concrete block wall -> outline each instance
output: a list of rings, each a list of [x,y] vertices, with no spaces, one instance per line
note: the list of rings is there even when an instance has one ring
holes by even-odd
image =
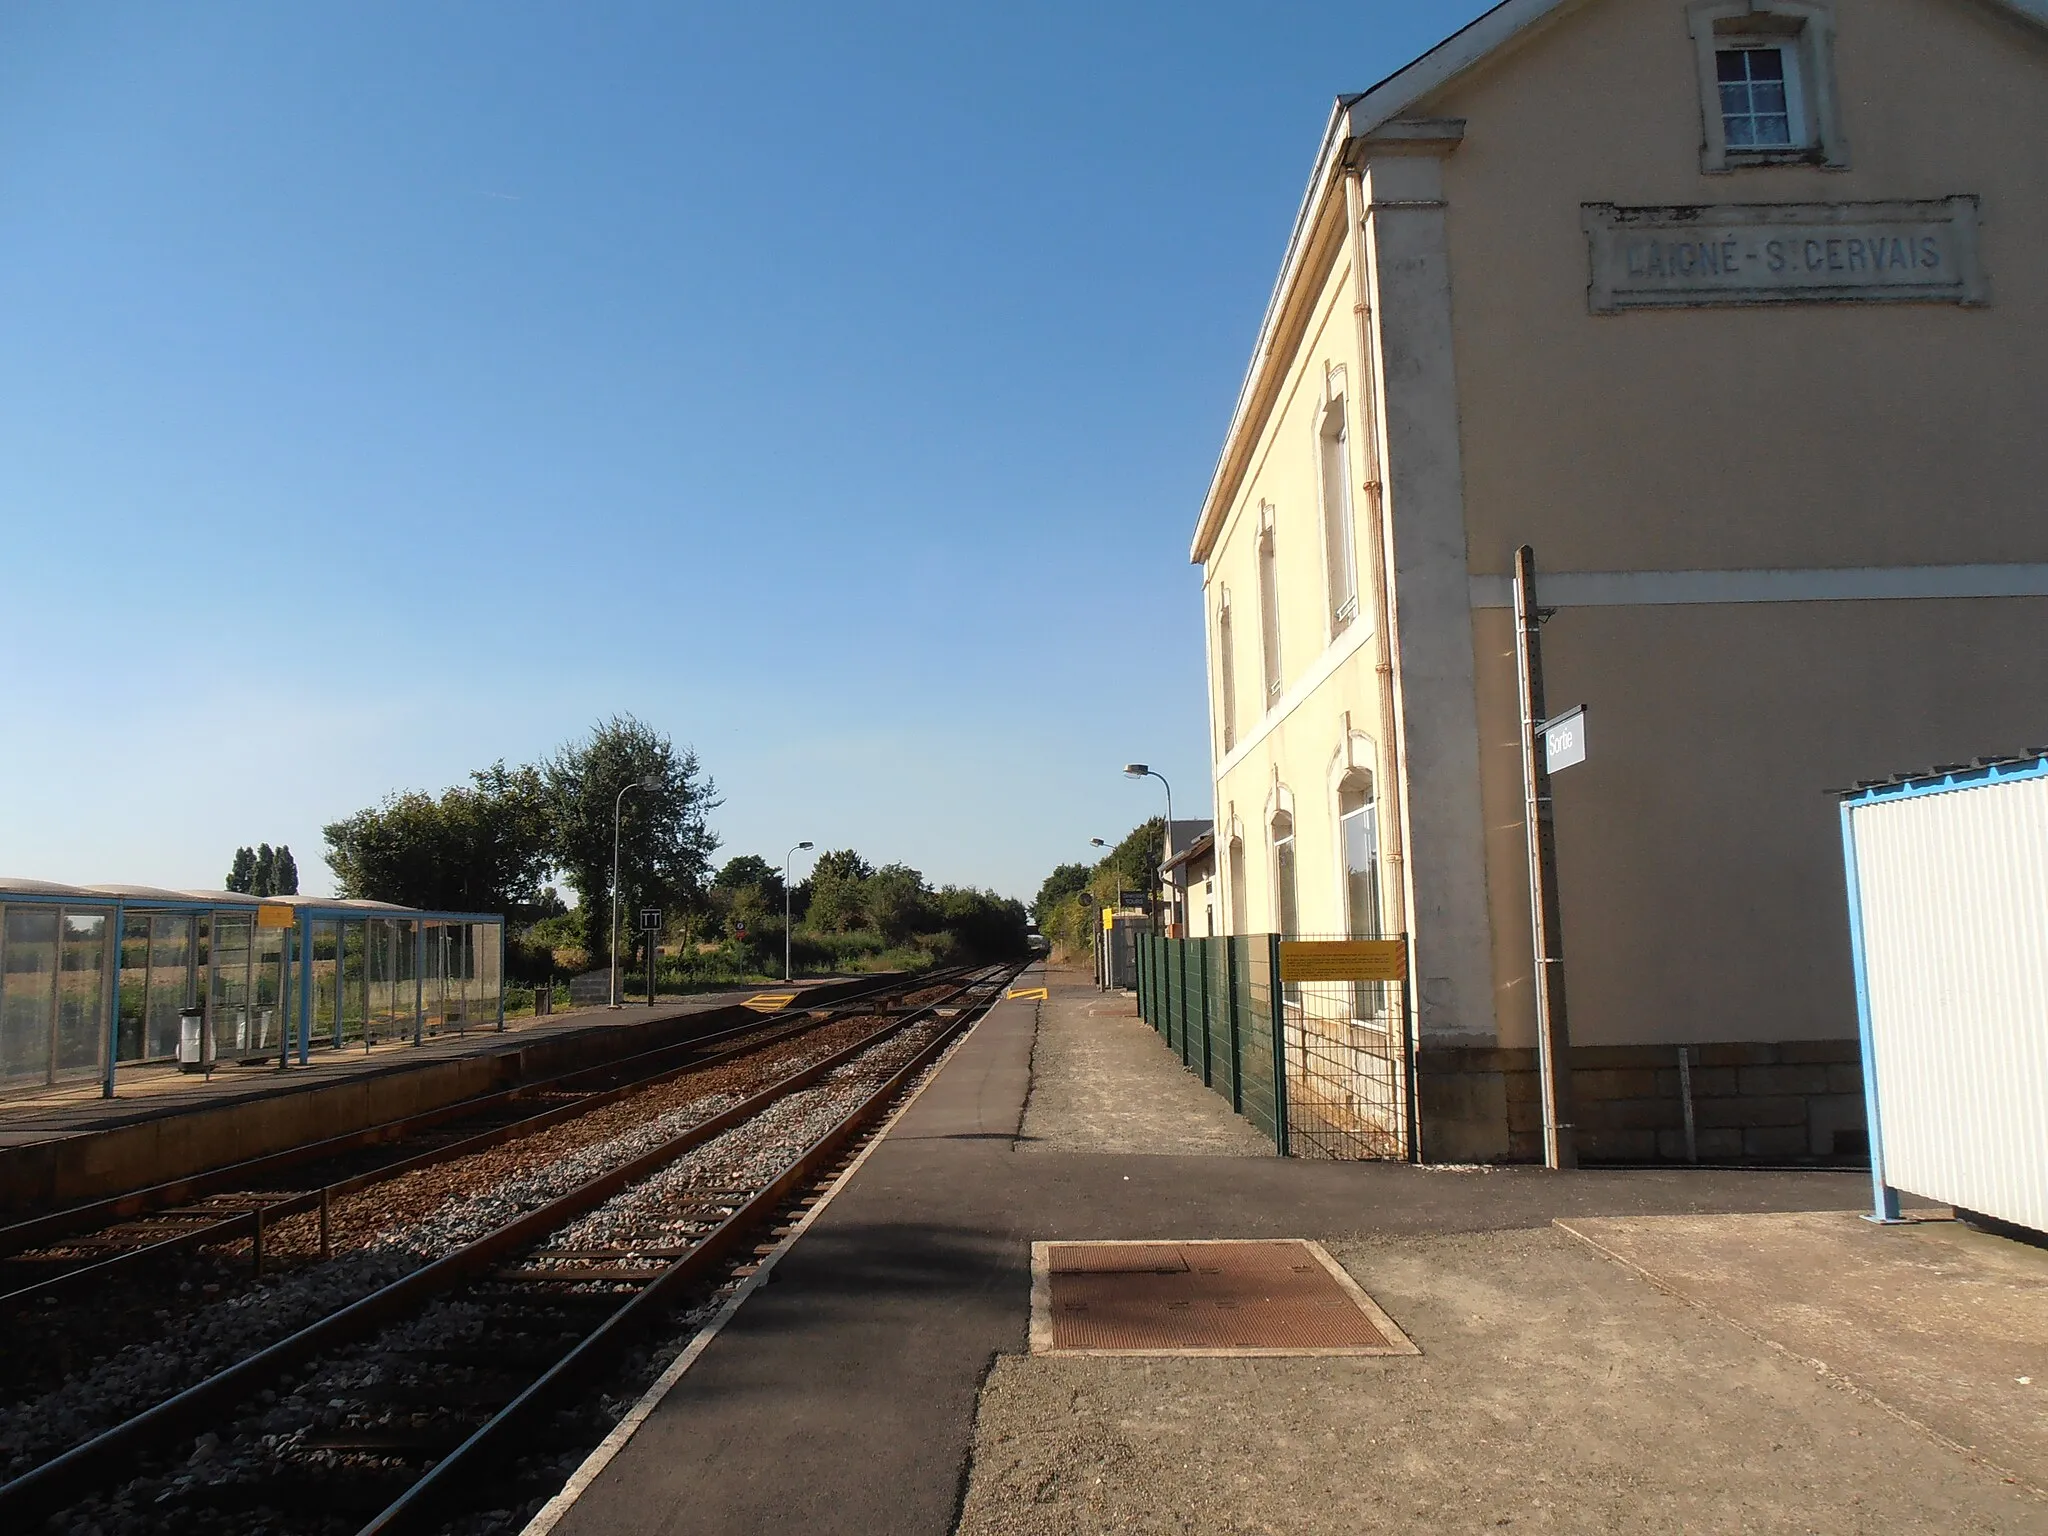
[[[1855,1040],[1711,1043],[1689,1046],[1697,1151],[1702,1163],[1860,1163],[1867,1155],[1859,1050]],[[1541,1124],[1535,1050],[1424,1048],[1417,1064],[1424,1157],[1430,1161],[1538,1161],[1541,1157]],[[1571,1053],[1579,1156],[1586,1163],[1684,1163],[1686,1158],[1677,1046],[1575,1047]]]

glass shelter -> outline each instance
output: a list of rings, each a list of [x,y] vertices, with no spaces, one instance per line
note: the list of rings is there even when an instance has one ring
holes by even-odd
[[[176,1061],[199,1040],[207,1059],[221,1064],[306,1063],[315,1050],[355,1048],[476,1028],[503,1028],[503,918],[486,914],[429,912],[376,902],[115,886],[76,887],[0,877],[0,1092],[96,1078],[111,1097],[120,1069]]]

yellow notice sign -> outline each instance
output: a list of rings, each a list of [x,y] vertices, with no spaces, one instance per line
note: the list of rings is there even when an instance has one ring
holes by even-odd
[[[293,908],[285,905],[264,903],[259,905],[257,911],[256,926],[260,929],[288,929],[295,925],[296,915]]]
[[[1407,977],[1406,946],[1404,939],[1317,941],[1283,941],[1280,945],[1280,973],[1282,981],[1403,981]]]
[[[746,1000],[743,1005],[750,1009],[766,1013],[778,1012],[786,1008],[796,1000],[797,993],[793,991],[758,994]]]
[[[1042,987],[1024,989],[1013,989],[1007,992],[1007,998],[1013,1000],[1046,1000],[1048,996],[1047,988]]]
[[[1109,906],[1105,905],[1101,913],[1103,930],[1110,931],[1114,926],[1114,912]]]

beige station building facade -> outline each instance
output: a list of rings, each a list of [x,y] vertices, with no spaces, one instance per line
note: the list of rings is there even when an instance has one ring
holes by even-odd
[[[1587,760],[1554,778],[1557,861],[1580,1153],[1591,1161],[1672,1160],[1678,1048],[1687,1046],[1703,1160],[1781,1161],[1857,1155],[1863,1121],[1835,786],[2048,742],[2048,0],[1509,0],[1372,90],[1340,100],[1319,153],[1193,539],[1206,605],[1215,807],[1215,888],[1189,914],[1226,932],[1410,935],[1423,1155],[1448,1160],[1530,1158],[1538,1145],[1529,878],[1510,572],[1518,546],[1534,548],[1549,706],[1586,705]]]

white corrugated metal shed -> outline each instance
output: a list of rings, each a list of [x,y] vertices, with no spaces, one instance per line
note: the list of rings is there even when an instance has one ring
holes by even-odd
[[[2048,751],[1862,785],[1841,806],[1877,1217],[1896,1220],[1901,1190],[2038,1231],[2048,1231]]]

